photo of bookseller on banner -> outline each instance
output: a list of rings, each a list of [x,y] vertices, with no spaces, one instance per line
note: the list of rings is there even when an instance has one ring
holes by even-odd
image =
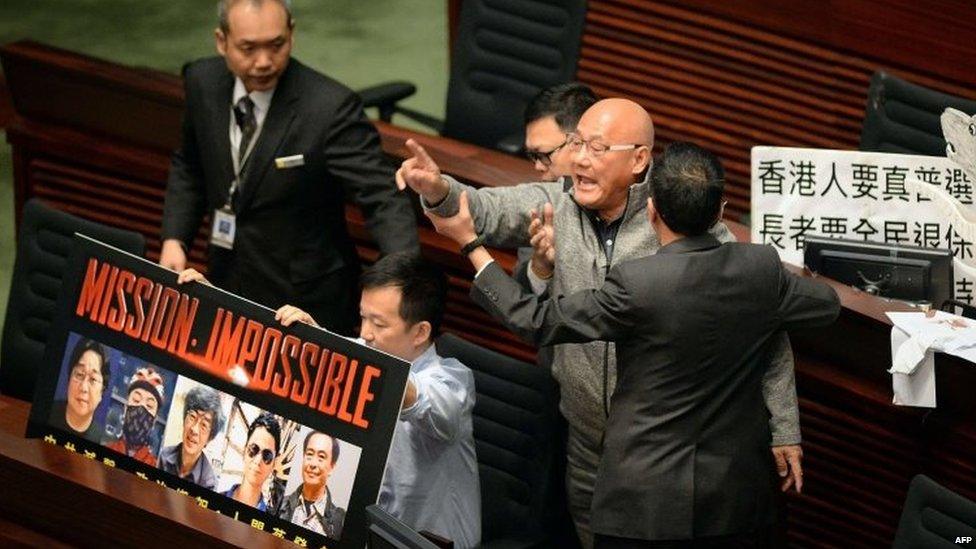
[[[235,399],[230,408],[226,438],[226,446],[220,475],[215,489],[218,493],[263,512],[271,512],[282,498],[283,483],[274,472],[285,466],[282,459],[282,436],[296,429],[294,422]]]
[[[361,452],[360,448],[323,432],[305,427],[297,435],[298,446],[285,490],[285,498],[277,511],[278,517],[299,526],[336,539],[340,538],[355,478]]]
[[[105,397],[105,389],[111,378],[111,368],[106,347],[91,339],[72,333],[69,338],[49,421],[50,425],[67,433],[71,433],[96,443],[100,443],[104,433],[105,416],[108,408]]]
[[[225,428],[233,397],[181,375],[177,383],[158,461],[158,467],[166,472],[210,490],[215,489],[218,473],[222,469],[223,456],[226,446]]]
[[[170,403],[169,399],[176,383],[177,375],[172,372],[107,346],[112,369],[110,391],[108,395],[109,405],[102,444],[109,449],[151,466],[156,466]]]

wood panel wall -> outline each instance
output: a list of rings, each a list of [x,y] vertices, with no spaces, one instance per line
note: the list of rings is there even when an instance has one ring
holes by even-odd
[[[727,171],[727,197],[732,216],[749,212],[751,146],[764,145],[857,149],[870,79],[874,72],[882,69],[918,84],[963,97],[976,98],[976,41],[971,38],[976,5],[962,0],[913,1],[907,0],[738,0],[730,3],[711,0],[589,0],[577,77],[603,96],[626,96],[640,102],[655,118],[658,152],[670,141],[691,140],[721,155]],[[933,412],[891,406],[890,378],[885,371],[890,362],[889,325],[846,311],[836,326],[825,332],[799,334],[794,339],[804,441],[807,488],[802,496],[790,496],[789,535],[791,547],[888,547],[893,540],[909,479],[921,471],[970,498],[976,498],[976,430],[971,422],[956,423],[952,417],[974,417],[971,395],[976,384],[967,364],[955,371],[953,361],[940,358],[939,409]],[[967,381],[952,383],[949,376],[961,372]]]
[[[750,148],[756,145],[795,146],[854,149],[858,147],[869,79],[876,70],[883,69],[919,84],[969,98],[976,98],[976,45],[971,26],[976,19],[976,5],[964,0],[945,0],[924,2],[867,0],[739,0],[735,1],[589,0],[577,78],[593,87],[600,96],[627,96],[643,104],[655,119],[658,151],[668,142],[687,139],[707,147],[721,156],[727,169],[729,209],[734,215],[749,212]]]

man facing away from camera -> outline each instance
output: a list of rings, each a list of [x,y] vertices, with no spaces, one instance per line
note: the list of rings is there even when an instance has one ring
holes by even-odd
[[[599,340],[615,342],[619,373],[607,422],[606,439],[595,482],[591,523],[597,548],[764,547],[763,531],[776,519],[774,464],[768,446],[771,434],[761,391],[769,345],[778,331],[826,325],[835,319],[841,307],[836,293],[824,283],[786,272],[775,250],[769,246],[720,242],[708,231],[720,216],[724,177],[720,162],[710,153],[692,144],[674,143],[663,153],[652,175],[650,197],[646,199],[646,214],[662,245],[657,254],[614,265],[601,287],[545,300],[526,292],[497,265],[478,237],[465,193],[460,196],[458,213],[448,218],[428,214],[438,231],[459,243],[477,271],[471,298],[523,338],[538,345]]]

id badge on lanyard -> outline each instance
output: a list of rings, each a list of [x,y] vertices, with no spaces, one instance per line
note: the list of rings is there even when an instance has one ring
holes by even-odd
[[[213,218],[213,223],[210,235],[210,243],[215,246],[230,250],[234,249],[233,248],[236,231],[236,217],[229,202],[222,207],[214,211]]]
[[[238,162],[234,159],[236,177],[232,182],[228,194],[228,199],[224,206],[214,211],[210,237],[210,244],[224,249],[233,250],[234,242],[236,231],[236,215],[233,208],[232,202],[235,192],[239,191],[240,181],[243,176],[244,168],[257,141],[259,132],[256,132],[248,146],[242,161]]]

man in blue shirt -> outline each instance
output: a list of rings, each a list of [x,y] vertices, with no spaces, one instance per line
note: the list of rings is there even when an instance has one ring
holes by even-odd
[[[360,311],[362,322],[360,331],[361,343],[404,359],[411,363],[407,387],[378,501],[381,507],[416,530],[424,530],[452,540],[457,548],[475,547],[481,542],[480,488],[472,428],[472,411],[476,395],[472,371],[455,359],[439,357],[433,342],[438,332],[445,305],[447,285],[444,275],[412,253],[395,253],[382,258],[364,273]],[[286,326],[296,321],[316,324],[310,315],[287,304],[277,311],[276,318]]]

